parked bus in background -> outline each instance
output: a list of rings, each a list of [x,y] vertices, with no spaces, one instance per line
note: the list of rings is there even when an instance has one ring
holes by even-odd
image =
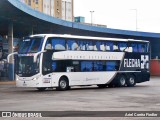
[[[3,51],[2,38],[0,35],[0,61],[2,59]]]
[[[6,39],[2,39],[3,53],[3,59],[7,59],[9,47],[8,40]],[[17,52],[19,47],[20,41],[21,40],[17,38],[13,38],[13,51],[16,52]]]
[[[2,61],[3,55],[3,49],[2,40],[2,36],[0,34],[0,78],[2,76],[2,72],[4,69],[4,62]]]
[[[9,48],[8,41],[7,39],[2,37],[1,35],[0,38],[0,77],[6,79],[4,78],[8,77],[8,65],[7,60],[8,52]],[[18,47],[19,43],[20,42],[18,38],[13,38],[13,48],[14,52],[18,51]]]
[[[34,87],[39,90],[43,90],[54,87],[58,90],[66,90],[73,86],[81,86],[96,85],[99,87],[105,87],[108,85],[113,85],[121,87],[126,86],[131,87],[138,83],[144,82],[150,80],[150,73],[149,68],[150,54],[149,43],[148,41],[127,39],[109,38],[95,37],[81,36],[67,35],[45,34],[38,35],[33,35],[28,37],[23,40],[18,51],[16,59],[16,83],[17,87]]]

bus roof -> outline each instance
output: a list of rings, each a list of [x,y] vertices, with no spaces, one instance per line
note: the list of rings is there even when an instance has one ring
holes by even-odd
[[[29,37],[53,37],[68,38],[72,38],[85,39],[96,40],[94,39],[99,40],[104,40],[108,41],[106,40],[111,41],[116,41],[131,42],[150,42],[148,41],[142,40],[128,39],[114,38],[109,38],[105,37],[107,38],[102,37],[98,37],[86,36],[79,36],[75,35],[63,34],[35,34],[37,35],[32,35]]]

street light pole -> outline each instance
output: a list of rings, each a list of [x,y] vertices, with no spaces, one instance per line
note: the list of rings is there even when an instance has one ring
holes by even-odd
[[[91,15],[91,25],[93,24],[93,15],[92,15],[94,12],[95,11],[90,11]]]
[[[136,9],[132,9],[130,10],[134,10],[136,14],[136,32],[138,29],[138,10]]]

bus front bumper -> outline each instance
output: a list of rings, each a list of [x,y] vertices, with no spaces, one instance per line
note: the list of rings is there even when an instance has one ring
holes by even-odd
[[[39,78],[40,79],[36,79],[32,78],[34,79],[21,78],[17,78],[16,81],[16,86],[19,87],[32,87],[36,88],[41,87],[51,87],[51,82],[45,83]]]

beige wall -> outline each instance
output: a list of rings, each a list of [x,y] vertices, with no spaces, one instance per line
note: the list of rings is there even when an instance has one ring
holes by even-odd
[[[55,10],[54,13],[56,14],[54,14],[56,18],[62,18],[62,0],[55,0],[54,4],[55,6]]]
[[[36,0],[24,0],[27,5],[31,6],[31,8],[32,8],[39,11],[51,16],[53,16],[57,18],[63,19],[69,21],[73,21],[74,16],[73,13],[74,13],[73,10],[73,0],[38,0],[38,4],[36,4]],[[64,1],[68,2],[66,3],[68,4],[64,6]]]
[[[43,11],[43,7],[42,6],[43,0],[38,0],[38,5],[36,2],[37,0],[25,0],[25,3],[30,6],[32,6],[30,7],[41,12]]]

